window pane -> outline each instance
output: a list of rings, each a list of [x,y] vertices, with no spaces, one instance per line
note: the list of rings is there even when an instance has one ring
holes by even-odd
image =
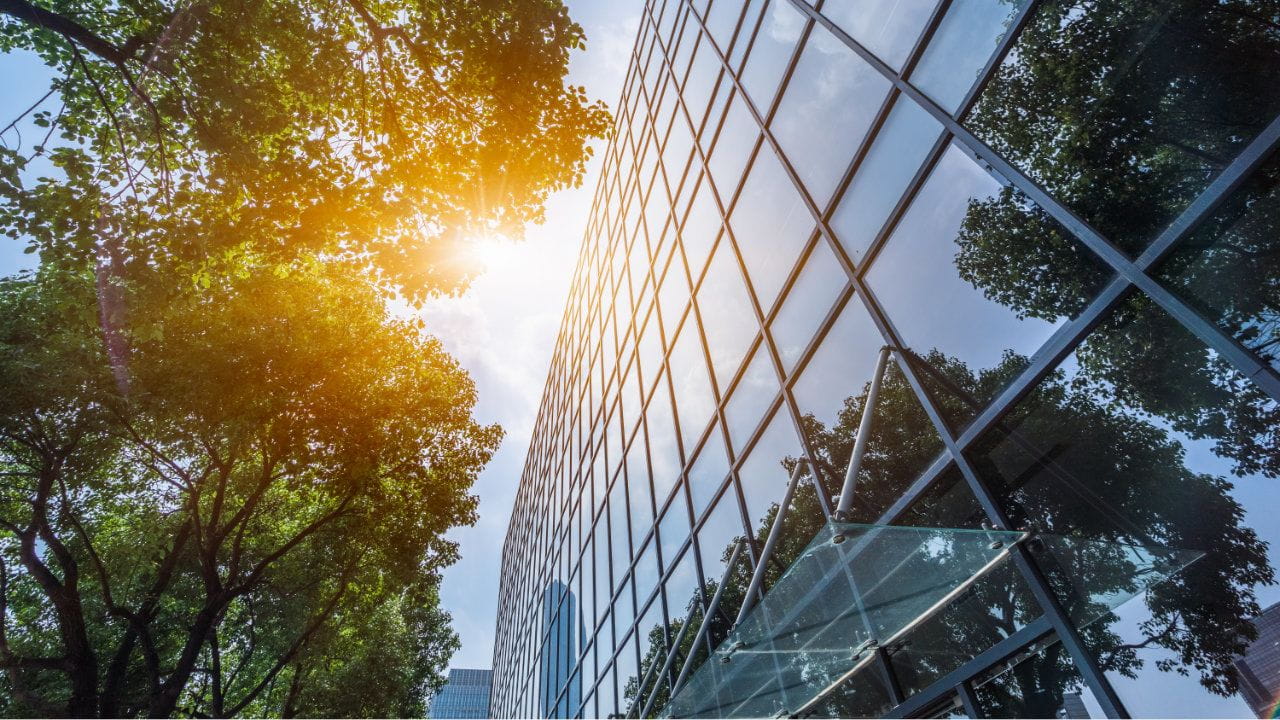
[[[1206,225],[1186,241],[1162,266],[1159,275],[1182,295],[1276,369],[1280,371],[1280,268],[1276,261],[1280,256],[1280,157],[1279,153],[1256,173],[1250,182],[1235,193]]]
[[[825,207],[881,105],[890,87],[889,81],[823,28],[815,27],[808,39],[776,114],[770,124],[778,142],[818,206]]]
[[[700,550],[704,580],[707,584],[719,583],[724,574],[728,557],[736,540],[744,536],[744,529],[736,495],[732,487],[722,496],[708,516],[707,520],[697,533],[697,539]]]
[[[830,496],[839,497],[883,341],[861,302],[855,297],[851,299],[796,382],[794,394],[812,450],[828,470],[821,475]],[[852,520],[872,523],[943,449],[942,441],[895,361],[888,360],[874,411],[871,432],[856,480]]]
[[[653,481],[654,499],[659,507],[663,504],[679,476],[683,463],[675,432],[670,394],[665,380],[660,378],[646,411],[650,458]]]
[[[719,490],[728,474],[729,464],[725,449],[723,437],[717,423],[690,467],[688,475],[694,517],[699,518],[712,499]]]
[[[896,69],[901,67],[937,3],[937,0],[833,0],[824,4],[822,12],[858,42]]]
[[[674,499],[659,522],[659,545],[660,555],[665,573],[671,568],[681,547],[690,535],[690,523],[683,491],[675,494]]]
[[[708,162],[710,172],[720,197],[727,204],[741,182],[741,177],[759,135],[759,126],[749,112],[740,94],[735,94],[727,112],[713,151]]]
[[[1008,357],[1030,355],[1067,319],[1077,313],[1107,278],[1089,254],[1043,213],[1008,188],[1004,188],[955,147],[947,150],[869,270],[867,281],[955,427],[963,426],[1017,372]]]
[[[732,445],[736,451],[740,451],[762,419],[762,415],[778,395],[779,385],[773,364],[763,343],[756,348],[742,377],[725,406],[724,412]]]
[[[714,0],[709,12],[704,14],[707,29],[715,40],[720,49],[724,52],[729,47],[733,36],[734,30],[742,10],[742,0]]]
[[[664,586],[670,623],[669,633],[673,636],[678,629],[677,624],[682,622],[689,614],[691,609],[700,609],[701,600],[694,552],[686,552],[676,565],[675,568],[665,581]]]
[[[1027,0],[956,0],[951,6],[911,76],[912,83],[925,92],[949,112],[954,112],[975,82],[1002,38],[1010,22]]]
[[[695,126],[700,126],[708,106],[720,72],[721,63],[704,35],[698,45],[689,74],[685,81],[681,95],[691,120]]]
[[[776,155],[766,147],[762,147],[756,157],[742,191],[732,211],[730,222],[757,298],[763,311],[767,314],[811,233],[814,225],[812,218]]]
[[[848,283],[848,277],[825,241],[820,240],[815,246],[783,304],[771,322],[771,331],[784,368],[789,372],[811,342],[821,323],[825,320],[830,309]]]
[[[690,273],[696,279],[700,275],[708,254],[722,227],[722,221],[719,209],[713,197],[710,185],[704,178],[697,190],[681,231],[681,237]]]
[[[1076,537],[1204,552],[1201,558],[1085,630],[1084,637],[1103,660],[1113,684],[1134,716],[1241,717],[1252,714],[1236,692],[1242,673],[1237,657],[1256,633],[1250,618],[1280,600],[1280,588],[1272,582],[1280,555],[1280,526],[1273,515],[1280,504],[1280,407],[1141,294],[1124,304],[973,449],[975,464],[1016,524]],[[1047,569],[1071,615],[1090,618],[1089,596],[1122,589],[1127,580],[1127,556],[1057,552]]]
[[[759,326],[731,246],[725,239],[716,249],[698,291],[699,314],[706,332],[714,375],[722,392],[726,390],[751,343],[757,335]]]
[[[805,18],[786,0],[771,0],[765,8],[763,17],[741,75],[741,81],[754,105],[762,114],[766,113],[771,105],[779,83],[805,25]]]
[[[941,125],[916,104],[900,95],[842,198],[831,220],[836,235],[854,262],[860,262],[903,194],[942,129]]]
[[[775,413],[766,430],[752,448],[750,454],[740,467],[738,474],[749,520],[753,530],[765,520],[771,506],[781,500],[786,490],[790,472],[784,465],[785,461],[803,458],[801,446],[785,407]]]
[[[672,391],[679,400],[677,414],[683,447],[692,448],[710,420],[715,407],[715,402],[695,316],[691,313],[686,318],[668,359],[672,378]]]
[[[969,124],[980,137],[1077,212],[1109,239],[1136,254],[1188,204],[1280,110],[1280,39],[1275,2],[1255,0],[1157,0],[1087,4],[1063,0],[1042,3],[1010,55],[987,86]]]

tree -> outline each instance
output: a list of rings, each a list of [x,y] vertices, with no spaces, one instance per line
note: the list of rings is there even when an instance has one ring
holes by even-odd
[[[289,712],[414,711],[423,685],[457,643],[434,603],[439,569],[456,559],[457,548],[442,536],[452,526],[474,520],[476,499],[466,491],[497,445],[501,430],[476,424],[469,414],[476,397],[470,380],[419,324],[388,319],[375,289],[347,269],[318,265],[283,274],[242,267],[217,277],[208,289],[174,294],[164,281],[131,293],[127,395],[120,393],[93,315],[83,311],[95,292],[91,280],[60,275],[4,281],[1,382],[5,388],[0,436],[5,481],[0,516],[8,536],[0,547],[6,625],[0,649],[11,699],[7,711],[102,716]],[[397,681],[384,659],[399,644],[410,661]],[[352,680],[362,667],[392,688]],[[338,686],[353,694],[335,699]]]
[[[419,322],[400,319],[387,304],[461,291],[474,271],[465,244],[488,232],[518,237],[551,192],[581,180],[591,138],[604,134],[609,114],[565,80],[569,52],[583,46],[583,33],[558,0],[406,3],[360,0],[295,3],[212,0],[191,3],[0,0],[0,50],[36,52],[58,75],[47,97],[22,114],[48,133],[35,145],[0,148],[0,230],[40,254],[39,270],[0,284],[0,714],[103,715],[419,715],[457,641],[438,599],[439,570],[458,556],[445,531],[474,520],[476,499],[467,492],[502,433],[473,421],[474,386]]]
[[[474,270],[463,251],[469,238],[491,231],[516,236],[526,222],[539,220],[548,193],[580,180],[589,149],[584,142],[605,132],[609,117],[601,104],[588,102],[582,88],[564,84],[569,51],[583,47],[583,33],[559,0],[498,0],[474,3],[335,0],[307,3],[229,1],[109,3],[102,0],[59,0],[40,6],[24,0],[5,0],[0,7],[0,50],[32,50],[61,75],[52,88],[64,105],[59,113],[41,108],[34,119],[62,141],[34,147],[61,171],[61,178],[23,178],[31,158],[12,148],[0,153],[0,228],[30,243],[46,262],[128,264],[180,259],[198,265],[208,256],[248,246],[275,263],[320,253],[368,264],[384,287],[417,302],[435,293],[461,290]]]

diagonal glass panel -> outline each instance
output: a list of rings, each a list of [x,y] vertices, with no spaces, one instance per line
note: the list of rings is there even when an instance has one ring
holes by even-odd
[[[869,664],[877,646],[887,646],[958,599],[978,581],[1005,563],[1011,548],[1029,538],[1025,532],[829,523],[820,531],[786,573],[676,694],[664,711],[663,717],[767,717],[797,711]],[[1097,616],[1078,620],[1088,622],[1175,573],[1200,556],[1200,552],[1055,536],[1036,536],[1031,542],[1039,555],[1084,554],[1107,558],[1112,572],[1124,576],[1126,583],[1110,583],[1104,593],[1077,586]]]

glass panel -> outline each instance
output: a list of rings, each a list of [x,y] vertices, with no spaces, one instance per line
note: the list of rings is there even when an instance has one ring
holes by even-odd
[[[842,198],[831,220],[832,227],[843,246],[855,263],[860,262],[902,196],[942,129],[941,125],[910,99],[899,96]]]
[[[625,483],[620,476],[610,492],[608,513],[611,532],[611,557],[615,586],[621,584],[631,563],[627,509],[627,500]]]
[[[695,315],[689,314],[680,330],[668,360],[671,371],[673,393],[678,399],[678,417],[681,437],[684,448],[693,448],[710,420],[716,406]]]
[[[1276,30],[1276,9],[1272,0],[1155,0],[1082,4],[1074,0],[1041,2],[1010,55],[989,82],[968,123],[975,133],[1118,245],[1136,254],[1211,181],[1280,110],[1280,34]]]
[[[1186,241],[1160,268],[1159,277],[1276,369],[1280,371],[1280,266],[1276,262],[1280,255],[1280,154],[1276,154],[1243,187],[1231,196],[1209,222]]]
[[[1083,248],[1024,198],[998,183],[953,145],[946,151],[867,273],[867,281],[953,426],[958,428],[967,423],[1064,321],[1079,312],[1108,277]]]
[[[825,470],[820,474],[829,495],[839,497],[883,340],[861,302],[855,297],[850,300],[795,384],[793,391],[810,446]],[[859,521],[874,521],[944,448],[932,424],[894,360],[888,360],[862,465],[858,474],[853,512]]]
[[[1143,603],[1132,603],[1081,632],[1131,712],[1145,716],[1244,716],[1250,711],[1238,693],[1245,675],[1238,657],[1259,634],[1253,618],[1280,599],[1274,580],[1280,557],[1280,524],[1274,521],[1280,498],[1279,406],[1140,294],[1121,306],[972,449],[973,463],[1015,523],[1060,534],[1182,547],[1207,553],[1173,581],[1147,591]],[[1125,592],[1124,557],[1111,553],[1095,555],[1057,553],[1053,563],[1042,563],[1072,616],[1088,618],[1108,592]]]
[[[709,183],[705,179],[700,183],[681,231],[681,238],[691,276],[696,280],[700,275],[713,244],[720,233],[722,222],[719,209],[715,203]]]
[[[721,50],[726,50],[730,45],[735,28],[742,10],[742,2],[738,0],[717,0],[711,4],[710,12],[704,15],[707,29],[710,33]]]
[[[702,602],[697,575],[696,560],[693,552],[686,552],[676,565],[674,570],[664,583],[664,588],[667,600],[667,609],[670,621],[668,630],[670,636],[674,638],[680,626],[691,610],[698,611]]]
[[[637,628],[640,658],[635,684],[628,682],[624,692],[627,705],[643,704],[657,683],[657,675],[665,657],[668,644],[667,628],[664,619],[662,602],[655,601],[645,614]],[[631,715],[640,709],[636,706]]]
[[[1026,0],[956,0],[952,4],[917,66],[911,75],[912,83],[929,95],[948,111],[954,113],[975,82],[1003,37],[1010,23]]]
[[[779,384],[772,362],[764,345],[756,347],[751,360],[725,406],[724,411],[729,437],[736,453],[740,451],[762,419],[763,414],[778,394]]]
[[[824,4],[822,12],[853,38],[895,69],[900,69],[928,20],[938,0],[834,0]]]
[[[653,482],[654,501],[659,507],[663,504],[677,481],[683,465],[683,461],[677,440],[672,412],[671,396],[664,378],[660,378],[646,411],[646,420],[648,432],[649,453]]]
[[[689,75],[685,82],[681,96],[690,117],[695,126],[700,126],[711,99],[712,93],[720,74],[721,63],[704,35],[697,48]]]
[[[714,584],[718,584],[725,572],[726,564],[736,542],[745,537],[744,529],[736,494],[732,487],[721,497],[703,525],[697,532],[697,540],[701,558],[703,577],[708,589],[706,595],[709,601],[715,591]]]
[[[846,273],[825,241],[819,240],[815,245],[788,295],[772,320],[770,327],[784,370],[790,371],[808,346],[834,303],[849,282]]]
[[[825,206],[876,115],[890,87],[889,81],[823,28],[817,25],[811,33],[770,126],[777,140],[818,207]]]
[[[796,712],[837,679],[850,677],[873,661],[875,646],[891,647],[918,625],[936,616],[1005,561],[1009,547],[1025,538],[1020,532],[842,524],[827,524],[772,589],[675,696],[664,715],[678,717],[765,717]],[[1129,585],[1131,592],[1092,598],[1101,603],[1118,603],[1178,572],[1199,554],[1166,549],[1063,538],[1055,540],[1055,551],[1068,550],[1076,554],[1104,553],[1125,558],[1125,565],[1115,565],[1116,575]]]
[[[641,427],[634,437],[626,455],[626,478],[628,485],[630,504],[629,508],[631,521],[632,547],[637,547],[652,524],[654,516],[650,487],[644,427]]]
[[[779,83],[792,56],[796,44],[806,24],[806,19],[786,0],[771,0],[764,10],[763,17],[741,74],[741,81],[754,105],[763,116],[771,105]]]
[[[719,132],[714,149],[708,162],[709,170],[721,199],[727,204],[741,182],[743,172],[759,135],[759,127],[747,109],[741,94],[735,94]]]
[[[670,570],[682,545],[691,535],[690,523],[687,506],[683,492],[676,492],[673,501],[659,522],[659,547],[664,573]]]
[[[697,293],[700,318],[707,334],[707,343],[715,378],[722,394],[726,391],[752,342],[758,333],[759,326],[732,247],[726,238],[718,244]]]
[[[615,665],[618,685],[622,690],[621,710],[625,711],[626,705],[634,697],[639,681],[637,674],[638,662],[635,638],[634,635],[627,639],[622,649],[615,660]],[[602,697],[600,710],[602,717],[607,717],[606,713],[619,713],[614,709],[612,700],[606,705]],[[601,683],[607,683],[612,687],[613,673],[609,672]]]
[[[783,497],[789,480],[791,463],[804,456],[801,446],[785,407],[775,413],[767,428],[752,448],[749,455],[739,468],[738,475],[745,502],[748,520],[754,533],[757,522],[763,524],[771,513],[771,509]]]
[[[760,147],[741,193],[733,207],[730,223],[762,311],[767,315],[804,245],[811,235],[815,223],[776,155],[766,147]]]
[[[688,475],[694,518],[699,517],[721,487],[728,473],[729,464],[720,427],[717,422],[691,466]]]
[[[655,539],[649,543],[636,563],[634,575],[635,577],[636,599],[638,603],[644,604],[657,587],[659,572]]]

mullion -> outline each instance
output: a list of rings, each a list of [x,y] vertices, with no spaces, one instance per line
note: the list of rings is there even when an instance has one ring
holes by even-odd
[[[1122,716],[1126,714],[1109,682],[1080,642],[1064,612],[1048,586],[1035,588],[1037,597],[1048,598],[1048,603],[1042,603],[1042,609],[1063,636],[1063,642],[1082,675],[1109,714]],[[961,453],[953,434],[910,363],[898,362],[899,369],[907,380],[951,455],[991,520],[1003,529],[1008,529],[1008,523],[995,498],[988,492],[967,460]],[[759,118],[763,136],[778,155],[782,165],[829,243],[839,251],[839,244],[821,210],[805,189],[790,161],[781,150],[766,123]],[[861,279],[842,252],[837,252],[855,288],[855,294],[861,295],[870,315],[889,346],[902,347],[895,332]],[[912,89],[863,47],[851,47],[897,84],[904,93]],[[848,45],[854,41],[800,0],[790,0],[794,5],[804,6],[811,18],[821,21]],[[1044,580],[1029,563],[1018,563],[1019,569],[1033,587]],[[775,110],[785,90],[785,82],[775,98],[771,112]],[[948,114],[945,123],[958,126]],[[691,14],[701,23],[702,18],[691,10]],[[798,45],[796,53],[800,53],[803,45]],[[942,112],[935,104],[932,110]]]
[[[990,167],[1010,184],[1031,200],[1118,273],[1140,288],[1170,315],[1232,364],[1246,377],[1251,379],[1275,399],[1280,400],[1280,376],[1245,347],[1196,310],[1159,284],[1141,269],[1122,251],[1077,215],[961,125],[949,114],[803,0],[789,0],[792,4],[824,26],[838,39],[861,56],[886,78],[944,125],[967,152]]]
[[[763,149],[763,136],[757,137],[748,161],[728,203],[722,204],[717,191],[712,195],[721,216],[722,237],[729,237],[739,270],[744,278],[750,277],[729,224],[729,215],[740,194],[755,159]],[[754,112],[753,106],[727,62],[726,57],[713,40],[702,17],[690,6],[688,13],[699,25],[710,46],[720,60],[723,77],[730,77],[736,93],[740,94],[748,110]],[[751,283],[747,281],[746,288],[762,334],[766,341],[776,373],[780,378],[785,376],[780,358],[767,327],[767,322]],[[806,457],[812,462],[816,457],[803,428],[795,401],[785,386],[782,390],[792,422]],[[780,101],[802,50],[812,23],[808,23],[794,51],[787,70],[776,93],[775,105]],[[802,270],[804,260],[817,240],[816,235],[806,243],[799,256],[800,260],[793,267],[779,294],[784,297]],[[706,177],[710,178],[708,159],[695,137],[694,154],[700,157]],[[724,393],[718,405],[717,415],[723,423],[723,409],[730,394]],[[682,97],[677,97],[678,107],[688,113]],[[768,9],[766,5],[761,11],[761,18]],[[727,116],[727,111],[721,119],[721,127]],[[731,454],[731,467],[737,464]],[[776,303],[770,317],[781,304]],[[754,32],[759,32],[759,22]],[[736,470],[730,473],[737,476]],[[745,504],[742,508],[745,517]]]

